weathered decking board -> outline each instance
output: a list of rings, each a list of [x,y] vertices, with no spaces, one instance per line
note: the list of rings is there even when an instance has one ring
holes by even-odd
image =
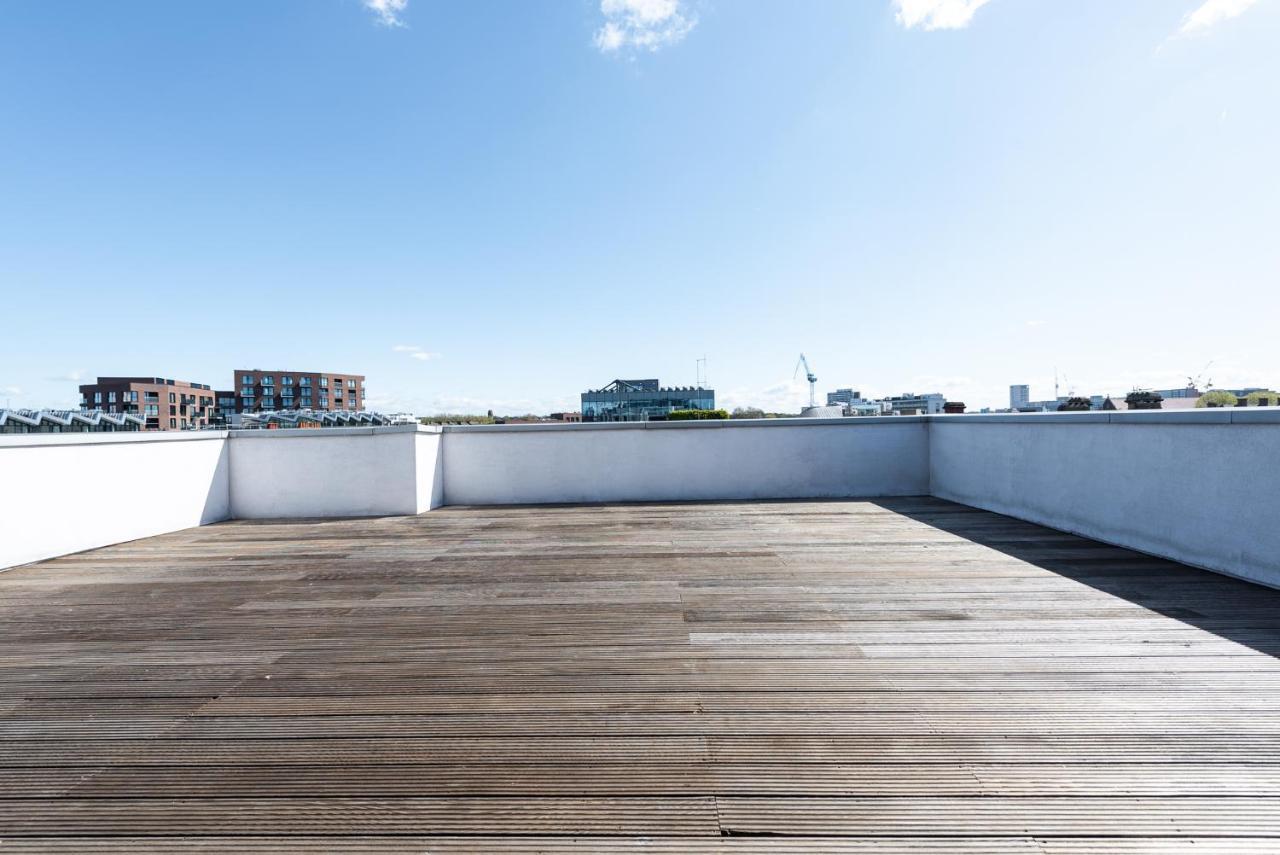
[[[1280,852],[1280,593],[931,498],[859,501],[442,509],[416,518],[229,523],[128,543],[0,573],[0,852],[597,852],[1037,853]]]

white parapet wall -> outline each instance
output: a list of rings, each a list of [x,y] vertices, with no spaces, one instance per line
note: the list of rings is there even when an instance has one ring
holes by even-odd
[[[440,428],[411,425],[375,428],[235,431],[35,434],[0,436],[0,569],[98,547],[231,519],[374,516],[416,514],[441,505],[443,496]]]
[[[442,504],[443,492],[440,477],[440,428],[411,425],[371,428],[332,428],[289,430],[249,430],[232,432],[230,456],[230,515],[237,519],[375,516],[417,514]]]
[[[409,515],[445,504],[501,504],[874,497],[932,495],[1277,587],[1280,576],[1280,409],[1239,408],[1222,410],[725,421],[630,424],[340,428],[297,430],[123,434],[44,434],[0,437],[0,568],[231,518],[245,519]]]
[[[227,433],[208,432],[31,434],[0,436],[0,568],[224,520],[229,516],[229,469]]]
[[[484,504],[763,499],[923,495],[928,492],[928,434],[925,419],[920,417],[754,420],[546,425],[447,426],[445,427],[444,504]]]
[[[930,492],[936,496],[1280,588],[1280,410],[1235,408],[1214,410],[931,417],[930,426]]]

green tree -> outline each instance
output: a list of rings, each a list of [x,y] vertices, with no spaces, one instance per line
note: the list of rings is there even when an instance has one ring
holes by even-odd
[[[1205,393],[1199,397],[1196,403],[1196,408],[1215,407],[1232,407],[1237,406],[1238,400],[1234,394],[1223,390],[1214,390]]]
[[[494,424],[494,418],[491,413],[489,415],[467,414],[442,414],[421,417],[417,420],[422,424],[431,425],[454,424]]]
[[[722,409],[715,410],[680,410],[672,411],[668,416],[668,420],[696,420],[719,419],[727,419],[730,417],[728,412]]]
[[[1246,397],[1247,406],[1280,406],[1280,393],[1270,390],[1264,390],[1249,393]]]
[[[734,409],[730,417],[733,419],[759,419],[767,417],[763,410],[753,407],[739,407]]]

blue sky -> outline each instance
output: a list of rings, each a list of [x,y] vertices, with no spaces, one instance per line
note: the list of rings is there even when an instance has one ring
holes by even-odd
[[[1004,404],[1009,383],[1031,382],[1033,398],[1050,395],[1055,367],[1080,394],[1174,385],[1205,368],[1218,386],[1280,384],[1280,50],[1280,0],[804,0],[585,0],[486,2],[435,0],[272,0],[70,2],[8,3],[0,17],[0,401],[25,406],[73,405],[78,376],[154,373],[226,386],[236,366],[363,372],[378,409],[540,411],[576,407],[578,392],[623,375],[688,385],[704,352],[721,404],[797,410],[807,392],[791,373],[803,349],[825,389],[852,385],[870,394],[940,390],[973,406]]]

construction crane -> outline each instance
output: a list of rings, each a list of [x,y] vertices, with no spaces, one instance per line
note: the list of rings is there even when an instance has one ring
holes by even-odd
[[[815,388],[817,378],[810,368],[805,355],[801,353],[794,372],[793,373],[793,380],[798,374],[802,365],[805,370],[810,389],[810,398],[809,407],[816,407]]]
[[[1205,376],[1216,360],[1211,360],[1201,371],[1197,376],[1187,376],[1187,384],[1189,388],[1195,388],[1199,391],[1206,392],[1213,388],[1213,384],[1212,379]],[[1201,387],[1203,382],[1203,390]]]

